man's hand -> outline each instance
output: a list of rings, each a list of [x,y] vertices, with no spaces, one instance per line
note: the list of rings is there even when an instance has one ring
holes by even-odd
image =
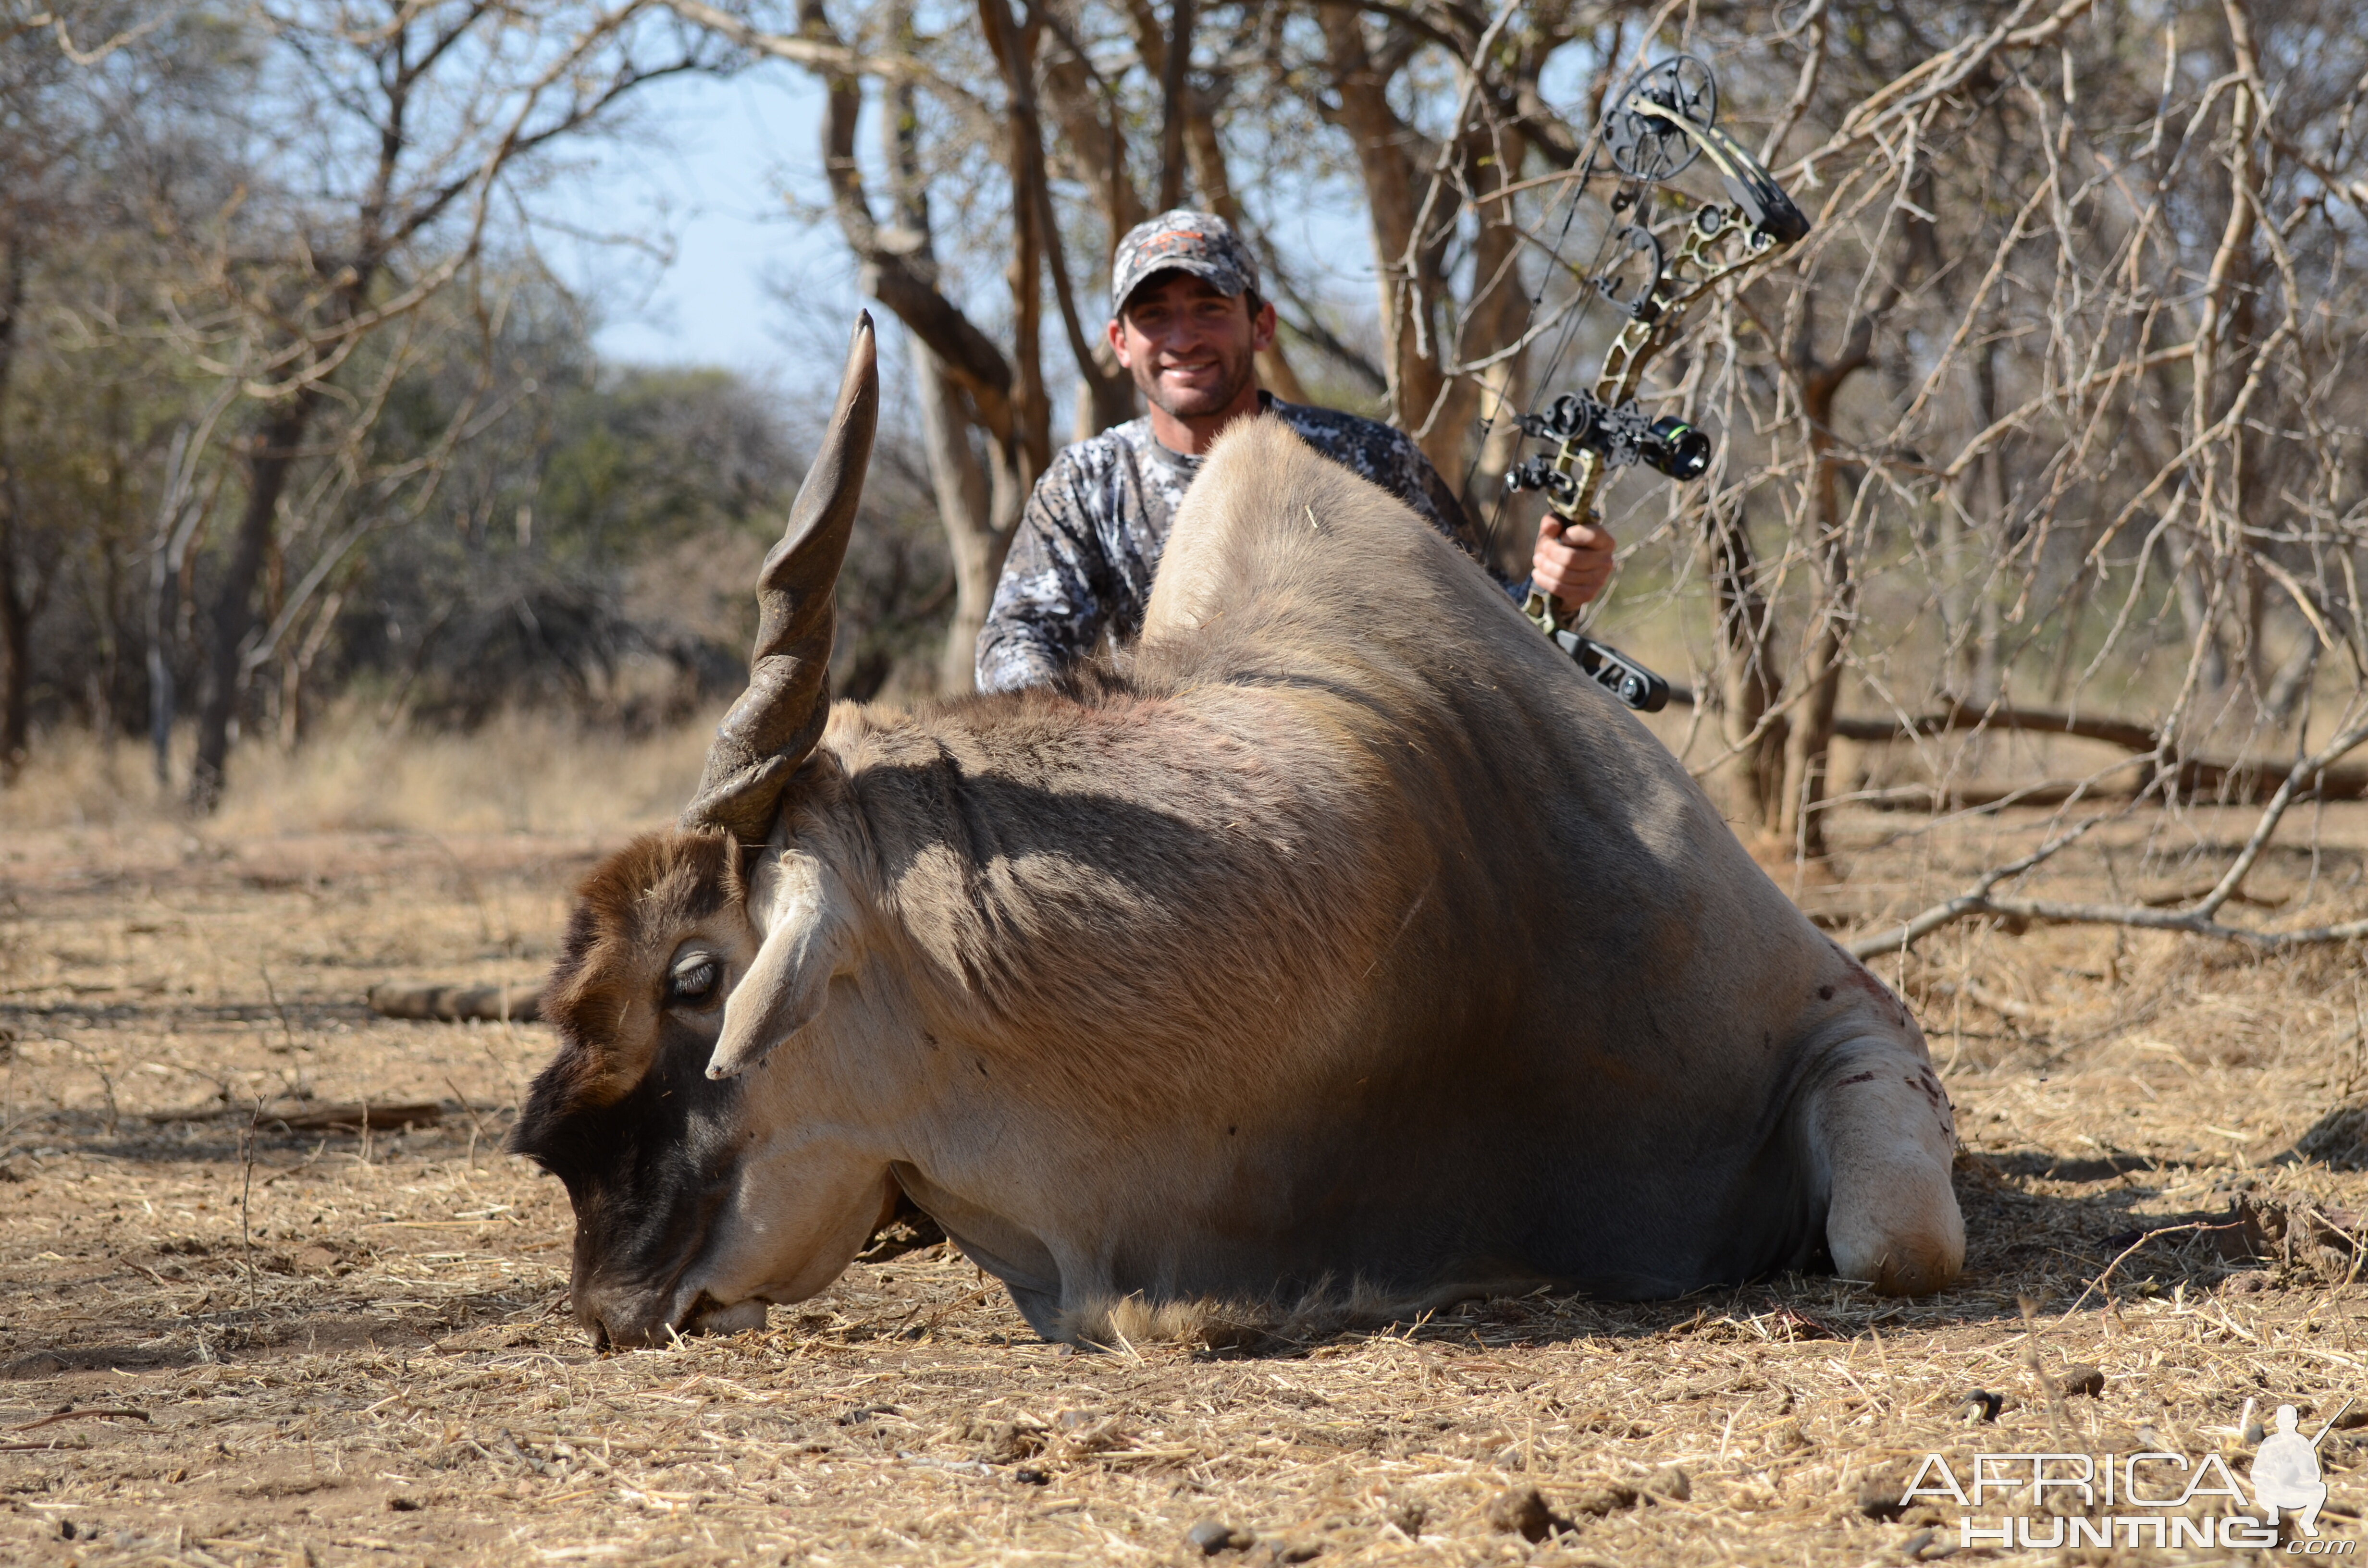
[[[1612,571],[1614,540],[1608,530],[1578,522],[1567,523],[1550,511],[1541,524],[1532,560],[1532,584],[1567,609],[1577,609],[1601,593]]]

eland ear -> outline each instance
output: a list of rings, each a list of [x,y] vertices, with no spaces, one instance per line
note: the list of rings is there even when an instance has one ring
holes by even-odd
[[[878,399],[875,339],[869,312],[860,312],[830,425],[799,492],[782,536],[763,563],[757,588],[760,615],[747,688],[717,729],[696,794],[680,819],[685,829],[721,829],[753,846],[768,841],[786,783],[817,742],[828,714],[827,669],[835,632],[834,589],[859,506],[876,424]]]
[[[803,855],[783,856],[772,900],[773,916],[750,968],[725,1000],[719,1037],[705,1074],[711,1079],[727,1079],[760,1063],[774,1048],[814,1020],[822,1011],[839,955],[839,937],[846,925],[832,877],[817,860]]]

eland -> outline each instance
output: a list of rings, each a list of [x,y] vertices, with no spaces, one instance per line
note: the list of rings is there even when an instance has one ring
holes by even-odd
[[[929,1214],[1046,1337],[1096,1338],[1126,1323],[1390,1317],[1477,1295],[1546,1289],[1641,1300],[1819,1265],[1890,1294],[1935,1291],[1962,1266],[1952,1109],[1908,1010],[1772,885],[1668,751],[1527,623],[1483,573],[1398,502],[1261,418],[1235,425],[1209,456],[1167,543],[1141,637],[1053,689],[963,699],[902,712],[826,699],[834,584],[855,517],[877,412],[873,336],[860,321],[831,426],[757,585],[761,619],[748,687],[721,726],[681,828],[629,844],[584,881],[542,1005],[561,1044],[532,1086],[512,1143],[564,1182],[575,1216],[573,1310],[597,1342],[632,1346],[746,1326],[830,1285],[902,1198]]]

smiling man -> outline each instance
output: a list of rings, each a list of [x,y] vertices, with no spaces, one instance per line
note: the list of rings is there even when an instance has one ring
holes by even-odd
[[[1202,455],[1232,420],[1265,410],[1278,415],[1315,449],[1395,494],[1477,561],[1486,562],[1486,542],[1452,491],[1408,435],[1372,419],[1277,400],[1256,385],[1253,356],[1273,341],[1276,312],[1259,298],[1257,264],[1232,226],[1212,214],[1176,209],[1139,225],[1124,237],[1115,256],[1109,342],[1145,398],[1150,414],[1063,449],[1038,483],[1024,512],[976,650],[976,679],[982,691],[1008,690],[1048,683],[1089,654],[1105,635],[1124,641],[1138,633],[1167,533]],[[1532,582],[1572,608],[1600,594],[1611,568],[1611,537],[1601,529],[1563,526],[1549,515],[1535,544]]]

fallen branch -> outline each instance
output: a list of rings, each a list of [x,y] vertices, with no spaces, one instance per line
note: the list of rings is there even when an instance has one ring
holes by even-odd
[[[2215,1226],[2204,1221],[2189,1221],[2146,1232],[2122,1250],[2100,1273],[2087,1282],[2082,1292],[2058,1320],[2059,1324],[2070,1319],[2085,1302],[2090,1294],[2104,1286],[2123,1262],[2159,1237],[2175,1233],[2232,1228],[2226,1225]]]
[[[2157,731],[2135,722],[2038,710],[1952,703],[1939,713],[1894,718],[1838,716],[1832,722],[1835,737],[1865,744],[1975,731],[2060,734],[2119,746],[2141,757],[2161,755],[2165,745]],[[2158,769],[2155,778],[2134,786],[2132,793],[2142,794],[2169,781],[2177,795],[2224,804],[2261,804],[2284,785],[2265,763],[2182,757]],[[2006,790],[1912,785],[1837,800],[1831,804],[1858,803],[1880,810],[1965,810],[2009,804],[2057,805],[2078,793],[2096,799],[2096,790],[2067,784],[2040,784]],[[2368,768],[2338,769],[2322,766],[2306,794],[2322,801],[2368,800]],[[1671,684],[1671,705],[1691,706],[1697,699],[1691,687]]]
[[[1845,944],[1860,960],[1906,949],[1929,933],[1963,919],[1993,916],[2045,923],[2109,925],[2178,932],[2226,940],[2264,954],[2368,937],[2368,918],[2285,932],[2266,932],[2225,924],[2198,910],[2168,910],[2142,905],[2086,903],[2035,899],[1997,898],[1975,891],[1935,905],[1889,931]]]
[[[1971,732],[2059,734],[2119,746],[2134,754],[2133,761],[2159,756],[2165,747],[2158,733],[2146,725],[2110,717],[2089,717],[2042,710],[1952,704],[1940,712],[1908,717],[1836,717],[1832,729],[1836,738],[1870,744]],[[2260,804],[2275,791],[2273,764],[2182,757],[2158,767],[2154,777],[2133,785],[2131,794],[2141,794],[2169,783],[2175,794],[2226,804]],[[2100,792],[2083,786],[2049,783],[2006,789],[1913,785],[1837,799],[1829,804],[1858,803],[1880,810],[1966,810],[2011,804],[2058,805],[2077,792],[2093,799]],[[2309,792],[2325,801],[2368,799],[2368,768],[2325,769]],[[1669,699],[1672,706],[1693,706],[1698,699],[1691,688],[1672,682]]]
[[[2104,790],[2081,782],[2055,780],[2011,788],[1931,784],[1902,785],[1838,796],[1825,806],[1861,805],[1875,811],[1926,812],[1988,812],[2013,806],[2056,807],[2075,799],[2130,801],[2165,788],[2159,778]],[[2232,767],[2216,763],[2192,762],[2180,765],[2169,777],[2168,794],[2198,805],[2260,806],[2276,792],[2271,787],[2276,777],[2249,765]],[[2368,800],[2368,769],[2330,769],[2302,797],[2325,801]]]
[[[146,1119],[154,1124],[213,1120],[251,1114],[256,1126],[302,1131],[387,1130],[439,1123],[446,1110],[438,1101],[393,1104],[365,1103],[331,1105],[277,1112],[267,1110],[253,1114],[248,1107],[208,1107],[187,1110],[151,1113]]]
[[[127,1407],[93,1407],[85,1409],[62,1409],[49,1415],[6,1428],[13,1431],[27,1431],[58,1423],[84,1419],[127,1419],[149,1422],[152,1418],[148,1412]]]
[[[2131,801],[2141,791],[2131,790],[2100,790],[2085,781],[2052,780],[2009,789],[1918,784],[1850,792],[1822,804],[1828,810],[1848,804],[1882,812],[1911,812],[1935,816],[1949,814],[1984,814],[2017,806],[2058,807],[2077,800]]]
[[[1870,744],[1948,733],[1979,731],[2061,734],[2117,745],[2142,756],[2161,756],[2166,748],[2160,733],[2147,726],[2118,719],[2078,716],[2042,710],[1975,707],[1955,702],[1940,713],[1903,719],[1836,718],[1835,736]],[[2191,798],[2209,796],[2218,804],[2260,804],[2288,786],[2268,763],[2182,757],[2158,767],[2154,780],[2136,785],[2137,793],[2170,782],[2176,794]],[[2320,801],[2368,799],[2368,768],[2333,769],[2320,763],[2308,793]],[[1980,791],[1934,790],[1934,796],[1963,805],[1991,803]],[[1999,798],[2018,792],[1999,791]]]
[[[2051,838],[2020,859],[1987,872],[1970,892],[1922,912],[1896,929],[1875,937],[1861,938],[1846,946],[1853,957],[1864,960],[1881,953],[1905,950],[1925,934],[1963,918],[1996,911],[1990,892],[2002,882],[2022,875],[2079,840],[2107,819],[2109,812],[2092,816],[2069,832]]]
[[[438,1101],[400,1104],[373,1104],[338,1105],[283,1115],[265,1114],[259,1120],[264,1123],[277,1122],[292,1131],[354,1131],[399,1129],[408,1126],[428,1126],[440,1122],[446,1108]]]
[[[540,986],[501,986],[404,985],[380,984],[370,987],[365,998],[372,1010],[386,1017],[421,1021],[506,1021],[524,1023],[538,1021],[540,1014]]]
[[[1990,872],[1966,892],[1925,910],[1896,928],[1847,944],[1858,959],[1906,949],[1927,934],[1960,920],[1991,915],[2062,924],[2093,924],[2180,932],[2232,942],[2268,955],[2298,948],[2368,937],[2368,918],[2286,932],[2264,932],[2220,923],[2216,913],[2237,896],[2290,805],[2306,794],[2322,798],[2330,765],[2368,740],[2368,722],[2347,728],[2316,753],[2294,762],[2273,792],[2248,841],[2216,884],[2193,904],[2180,910],[2136,904],[2106,904],[1995,896],[1994,888],[2032,869],[2086,834],[2104,817],[2092,817],[2073,832],[2052,840],[2021,859]]]
[[[1839,738],[1873,743],[1974,730],[2015,731],[2069,735],[2103,742],[2141,754],[2160,751],[2162,740],[2151,727],[2116,719],[2084,717],[2047,710],[1952,703],[1940,713],[1904,719],[1836,717],[1833,733]]]

